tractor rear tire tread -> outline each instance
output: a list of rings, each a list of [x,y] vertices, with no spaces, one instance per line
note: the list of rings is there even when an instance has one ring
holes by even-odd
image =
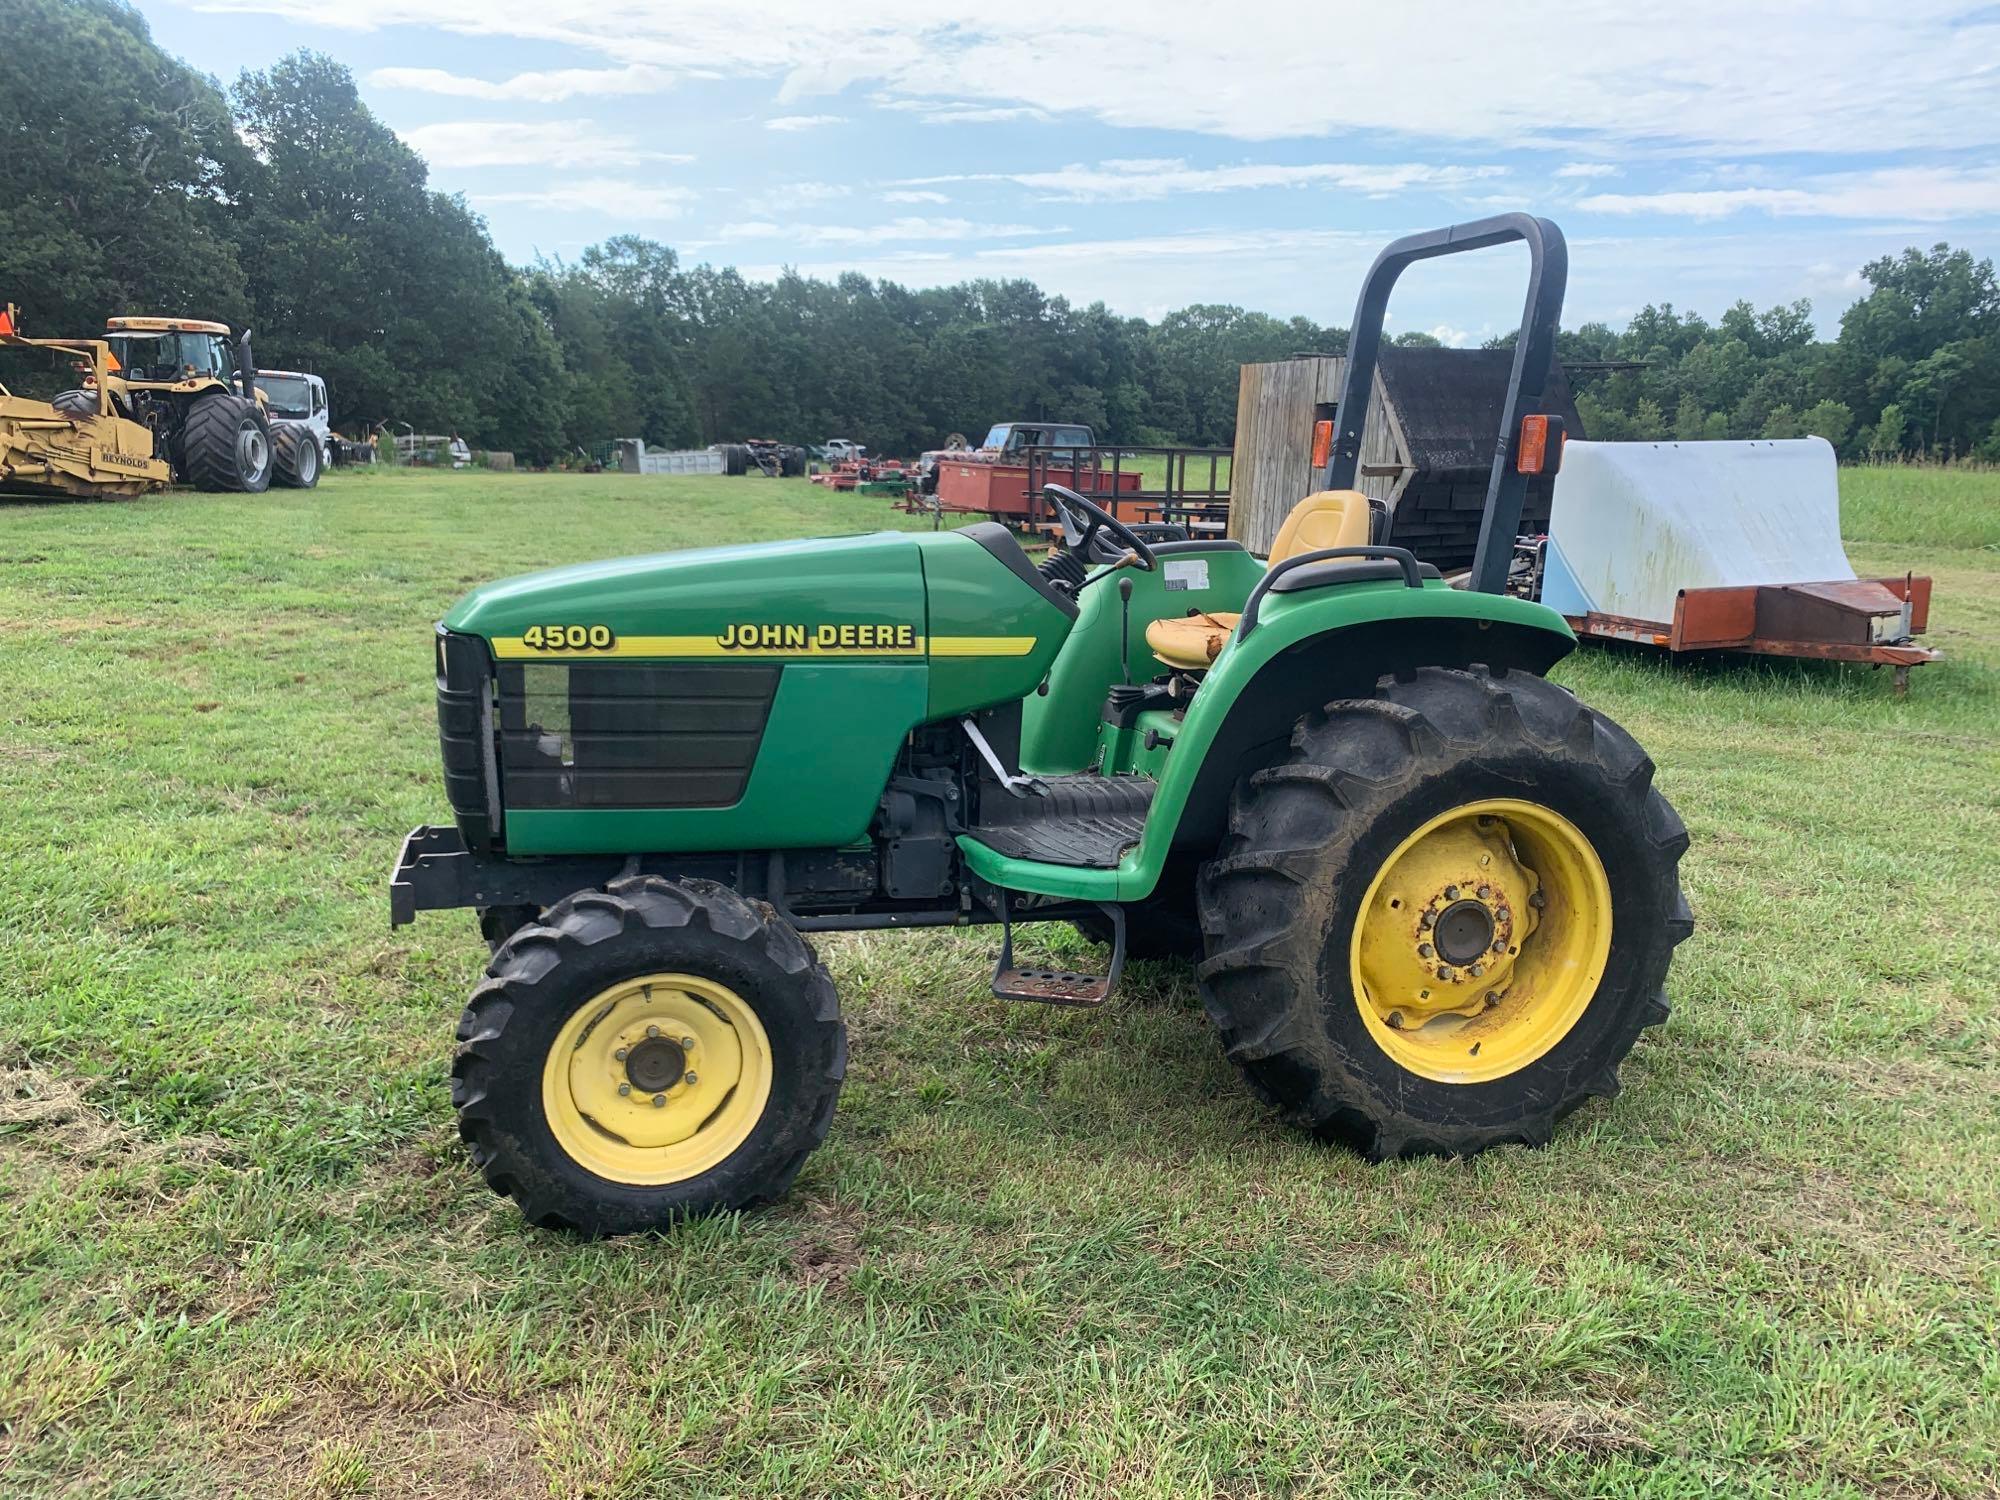
[[[1205,1006],[1227,1056],[1260,1098],[1277,1104],[1289,1120],[1324,1139],[1345,1141],[1374,1161],[1420,1155],[1469,1155],[1501,1144],[1545,1145],[1558,1122],[1588,1099],[1618,1092],[1617,1067],[1642,1031],[1668,1018],[1665,979],[1673,948],[1690,935],[1694,923],[1675,868],[1689,840],[1679,816],[1651,785],[1654,765],[1628,733],[1560,687],[1537,676],[1475,667],[1468,671],[1426,667],[1380,680],[1373,698],[1335,702],[1301,719],[1291,740],[1291,760],[1244,777],[1232,799],[1227,833],[1198,885],[1207,956],[1197,970]],[[1355,1004],[1345,977],[1347,920],[1342,891],[1357,908],[1372,872],[1345,867],[1355,844],[1385,819],[1412,817],[1404,804],[1464,785],[1466,795],[1513,795],[1506,782],[1536,762],[1573,781],[1630,835],[1635,869],[1613,873],[1615,906],[1620,880],[1650,914],[1651,929],[1613,935],[1632,951],[1621,994],[1602,987],[1591,1004],[1611,1006],[1577,1073],[1547,1089],[1524,1092],[1518,1113],[1414,1112],[1402,1106],[1407,1075],[1379,1051],[1364,1061],[1329,1037],[1327,1012]],[[1330,990],[1322,976],[1337,955],[1340,978]]]
[[[279,421],[271,423],[273,481],[286,488],[311,489],[317,486],[323,470],[323,455],[317,434],[306,423]]]
[[[809,944],[770,907],[714,882],[635,875],[571,895],[517,929],[500,945],[459,1021],[451,1096],[471,1158],[495,1193],[513,1198],[530,1223],[590,1235],[663,1230],[687,1218],[742,1209],[782,1196],[828,1133],[847,1063],[847,1041],[833,982]],[[594,1176],[560,1150],[542,1115],[540,1081],[547,1039],[509,1037],[518,1027],[553,1033],[576,1008],[622,975],[703,962],[727,969],[729,982],[757,1012],[769,1035],[777,1074],[765,1113],[742,1146],[699,1177],[661,1187],[629,1186]]]

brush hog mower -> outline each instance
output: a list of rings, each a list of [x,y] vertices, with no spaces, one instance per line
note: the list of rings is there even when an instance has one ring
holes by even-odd
[[[0,307],[0,349],[37,350],[91,372],[92,389],[65,391],[49,403],[17,395],[0,383],[0,494],[42,498],[132,498],[166,488],[172,478],[168,463],[155,455],[153,434],[145,425],[122,418],[102,393],[112,361],[108,345],[98,340],[31,339],[18,334],[18,310],[11,306]]]
[[[1485,526],[1498,549],[1493,591],[1455,590],[1404,550],[1372,541],[1369,505],[1354,489],[1360,406],[1265,560],[1228,541],[1151,541],[1084,496],[1050,485],[1064,544],[1038,566],[999,524],[718,549],[563,568],[478,588],[450,611],[434,637],[441,749],[454,822],[412,831],[391,875],[392,922],[437,908],[474,908],[492,959],[461,1020],[451,1082],[462,1135],[485,1178],[536,1223],[595,1233],[648,1229],[782,1195],[830,1127],[848,1056],[838,996],[810,943],[817,932],[984,925],[999,930],[993,993],[1003,1001],[1095,1007],[1111,996],[1129,956],[1191,959],[1222,1047],[1252,1088],[1299,1127],[1381,1159],[1540,1143],[1583,1101],[1615,1092],[1618,1066],[1642,1030],[1664,1019],[1668,959],[1692,926],[1676,875],[1687,837],[1633,738],[1542,675],[1575,644],[1561,615],[1503,591],[1524,478],[1507,457],[1547,370],[1564,280],[1563,239],[1548,221],[1513,214],[1396,241],[1372,270],[1354,325],[1349,391],[1368,390],[1389,285],[1413,261],[1519,239],[1534,266]],[[1071,973],[1015,954],[1016,927],[1071,922],[1106,944],[1101,972]]]

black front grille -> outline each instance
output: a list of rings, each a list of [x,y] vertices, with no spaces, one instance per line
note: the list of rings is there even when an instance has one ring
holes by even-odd
[[[499,766],[504,803],[514,809],[601,808],[687,808],[727,806],[739,800],[758,751],[782,670],[778,665],[740,663],[632,665],[614,662],[502,664],[498,670]]]
[[[490,849],[495,826],[489,791],[490,695],[492,664],[484,639],[439,629],[436,636],[438,721],[447,795],[468,848],[483,851]]]

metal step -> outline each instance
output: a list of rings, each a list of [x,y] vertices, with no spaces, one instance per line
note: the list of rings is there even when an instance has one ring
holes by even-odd
[[[1107,973],[1096,975],[1039,967],[1016,966],[1012,948],[1012,930],[1002,893],[1003,945],[992,981],[992,992],[999,999],[1015,1002],[1041,1003],[1074,1008],[1097,1008],[1111,995],[1122,973],[1126,954],[1126,929],[1124,908],[1118,904],[1100,903],[1113,928],[1112,952]]]

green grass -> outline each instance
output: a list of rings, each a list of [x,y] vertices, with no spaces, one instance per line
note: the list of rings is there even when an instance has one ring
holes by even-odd
[[[1574,1116],[1548,1151],[1372,1167],[1278,1128],[1222,1062],[1182,971],[1143,967],[1103,1014],[1002,1007],[987,996],[989,937],[901,933],[824,941],[851,1027],[853,1062],[832,1136],[781,1207],[656,1238],[585,1244],[531,1230],[479,1183],[456,1142],[445,1085],[452,1026],[484,956],[467,914],[388,931],[383,877],[401,834],[441,813],[428,626],[468,584],[510,571],[625,551],[896,524],[888,505],[765,480],[335,475],[317,494],[0,508],[0,1423],[0,1493],[11,1495],[1640,1495],[1989,1496],[2000,1468],[2000,647],[2000,475],[1845,474],[1858,567],[1937,574],[1934,639],[1951,653],[1895,701],[1885,674],[1764,664],[1676,671],[1642,658],[1586,654],[1562,675],[1643,739],[1695,839],[1684,868],[1700,926],[1673,971],[1674,1018],[1630,1059],[1623,1096]]]
[[[1953,468],[1912,464],[1894,464],[1842,470],[1842,531],[1851,541],[1903,543],[1939,548],[2000,550],[2000,506],[1993,498],[2000,490],[2000,469]]]

